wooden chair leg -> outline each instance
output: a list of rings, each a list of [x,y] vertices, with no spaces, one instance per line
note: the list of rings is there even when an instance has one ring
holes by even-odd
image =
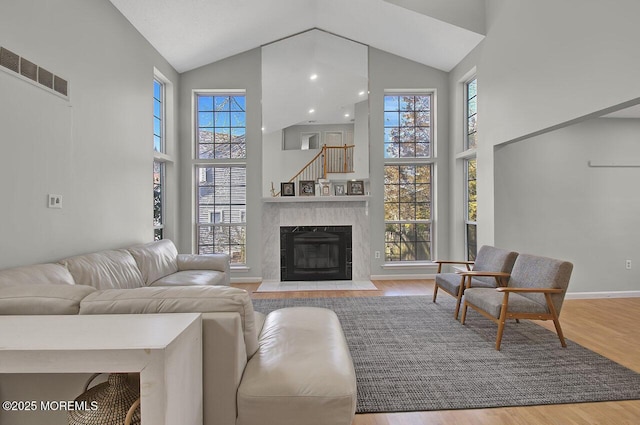
[[[566,342],[560,325],[558,316],[554,306],[552,302],[551,295],[545,292],[545,298],[550,312],[553,318],[554,325],[558,336],[560,340],[562,347],[566,348]]]
[[[458,319],[464,288],[465,278],[466,277],[462,276],[461,281],[459,285],[457,297],[456,306],[454,313],[454,317],[457,321]]]
[[[508,309],[508,301],[509,293],[505,291],[502,305],[499,319],[498,324],[498,329],[496,339],[496,345],[495,347],[499,352],[504,329],[506,320],[506,316]]]
[[[467,302],[465,301],[463,305],[462,314],[460,321],[463,326],[465,323],[468,306]]]
[[[436,282],[434,285],[433,301],[435,304],[438,291],[438,286]],[[442,269],[442,263],[438,263],[438,266],[436,274],[440,274]]]

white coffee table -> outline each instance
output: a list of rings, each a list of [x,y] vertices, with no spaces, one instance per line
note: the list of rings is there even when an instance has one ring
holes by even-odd
[[[54,316],[0,316],[0,373],[76,373],[109,372],[140,372],[141,416],[143,425],[202,425],[202,326],[200,313],[176,313],[171,314],[84,315]]]

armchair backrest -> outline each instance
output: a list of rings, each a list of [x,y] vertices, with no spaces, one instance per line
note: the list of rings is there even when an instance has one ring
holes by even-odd
[[[518,256],[517,252],[502,249],[487,245],[482,245],[478,251],[473,268],[474,271],[486,271],[510,273]],[[494,277],[476,277],[476,279],[490,283],[495,282]]]
[[[563,289],[562,294],[552,294],[551,298],[558,315],[560,312],[573,268],[573,264],[569,262],[561,260],[527,254],[520,254],[517,258],[513,267],[508,287],[531,288],[552,288]],[[521,293],[521,295],[546,306],[545,298],[543,294],[537,294]]]

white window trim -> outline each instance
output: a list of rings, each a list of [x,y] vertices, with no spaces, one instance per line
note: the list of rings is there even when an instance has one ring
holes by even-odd
[[[437,89],[384,89],[383,96],[402,95],[431,95],[431,105],[430,114],[431,130],[430,157],[408,158],[387,158],[383,156],[383,167],[387,165],[431,165],[431,219],[427,220],[416,220],[415,223],[429,223],[431,231],[431,257],[436,259],[436,231],[435,227],[436,217],[435,200],[436,196],[437,144],[437,133],[438,129],[437,120]],[[381,267],[384,269],[422,267],[430,267],[434,264],[432,260],[403,261],[385,261]],[[395,223],[395,221],[389,221],[383,220],[383,225],[387,223]]]
[[[213,225],[216,223],[200,223],[198,213],[198,186],[198,170],[203,167],[231,167],[235,166],[247,168],[248,164],[247,158],[216,158],[204,159],[198,157],[199,148],[197,124],[198,104],[197,100],[199,95],[227,95],[231,96],[238,95],[247,96],[247,90],[235,88],[233,89],[191,89],[191,155],[190,159],[193,172],[193,177],[192,188],[193,198],[191,203],[192,207],[192,232],[191,243],[193,252],[198,252],[198,233],[201,225]],[[231,268],[235,270],[248,270],[246,263],[249,260],[245,257],[245,264],[231,264]],[[243,224],[246,232],[247,225],[246,220]]]

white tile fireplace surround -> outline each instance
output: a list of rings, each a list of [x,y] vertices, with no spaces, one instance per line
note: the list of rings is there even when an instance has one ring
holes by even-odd
[[[370,253],[367,197],[344,197],[344,200],[338,200],[333,197],[324,201],[320,196],[312,199],[298,200],[286,200],[282,198],[264,198],[262,222],[263,236],[263,280],[280,280],[280,226],[352,226],[352,280],[368,280],[370,276]]]

